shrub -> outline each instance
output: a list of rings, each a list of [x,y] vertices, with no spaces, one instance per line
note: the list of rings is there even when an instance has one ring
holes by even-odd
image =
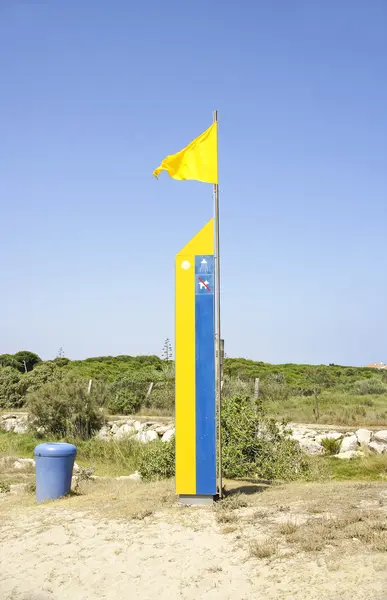
[[[27,371],[31,371],[37,364],[41,362],[41,358],[36,354],[26,350],[17,352],[18,353],[14,354],[14,358],[20,365],[19,369],[23,372]]]
[[[222,397],[230,397],[241,394],[244,395],[252,395],[254,387],[254,380],[250,379],[246,381],[238,377],[231,377],[225,374],[223,380]]]
[[[91,395],[87,393],[87,386],[83,381],[67,380],[46,384],[38,390],[27,394],[27,404],[30,414],[31,429],[37,430],[43,428],[46,434],[63,437],[70,436],[82,439],[87,439],[100,429],[103,423],[103,417]]]
[[[145,481],[151,481],[169,478],[175,475],[175,439],[169,442],[154,441],[144,446],[140,456],[138,470]]]
[[[222,407],[222,455],[224,475],[231,478],[256,476],[271,479],[277,479],[290,480],[306,476],[309,469],[309,462],[296,441],[290,438],[286,430],[281,431],[275,421],[266,417],[262,404],[255,402],[247,396],[236,396],[232,398],[225,398]]]
[[[342,438],[336,439],[335,439],[327,437],[321,440],[321,444],[323,448],[326,455],[335,455],[339,453],[340,451],[341,444]]]
[[[23,405],[25,398],[25,378],[15,369],[9,366],[9,367],[0,368],[0,407],[5,408],[15,408],[20,407]]]
[[[120,390],[115,396],[110,398],[107,405],[108,410],[112,414],[120,414],[127,415],[134,414],[138,410],[140,405],[137,398],[135,394],[129,390]]]
[[[32,392],[40,389],[45,384],[54,382],[59,381],[62,377],[62,373],[60,369],[54,361],[48,361],[35,367],[31,372],[27,373],[25,377],[26,385],[29,392]]]
[[[110,387],[109,394],[110,398],[107,404],[109,411],[119,413],[122,411],[122,414],[132,414],[138,411],[145,396],[146,395],[147,383],[143,381],[141,377],[137,379],[133,374],[133,377],[127,376],[119,376]]]
[[[354,383],[354,389],[355,393],[360,395],[375,394],[382,394],[387,392],[387,384],[382,381],[379,377],[375,376],[368,379],[361,380]]]
[[[153,389],[151,394],[147,403],[151,408],[168,413],[170,415],[174,413],[175,403],[175,392],[173,383],[165,382],[157,382]]]

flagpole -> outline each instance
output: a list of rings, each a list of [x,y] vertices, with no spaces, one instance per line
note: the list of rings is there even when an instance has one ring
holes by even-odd
[[[222,498],[222,450],[221,427],[221,372],[221,326],[220,303],[220,246],[219,223],[219,187],[217,182],[213,187],[214,205],[214,217],[215,239],[215,328],[216,349],[215,354],[215,365],[216,393],[218,413],[218,490],[219,498]],[[218,118],[217,109],[213,113],[213,122],[217,122]]]

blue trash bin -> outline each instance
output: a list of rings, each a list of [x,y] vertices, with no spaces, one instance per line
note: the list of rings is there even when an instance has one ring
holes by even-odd
[[[76,454],[76,448],[73,444],[48,442],[41,444],[35,447],[34,452],[36,463],[36,499],[38,503],[59,498],[64,496],[70,492],[71,488],[72,473]]]

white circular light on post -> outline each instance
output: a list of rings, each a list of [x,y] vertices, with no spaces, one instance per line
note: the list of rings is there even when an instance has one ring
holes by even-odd
[[[185,270],[188,270],[190,268],[191,264],[188,260],[186,260],[181,263],[181,267]]]

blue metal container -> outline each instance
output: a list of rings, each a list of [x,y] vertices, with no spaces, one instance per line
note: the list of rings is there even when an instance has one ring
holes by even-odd
[[[59,498],[64,496],[70,492],[71,488],[72,473],[76,454],[76,448],[73,444],[48,442],[41,444],[35,447],[34,452],[36,463],[36,499],[38,503]]]

